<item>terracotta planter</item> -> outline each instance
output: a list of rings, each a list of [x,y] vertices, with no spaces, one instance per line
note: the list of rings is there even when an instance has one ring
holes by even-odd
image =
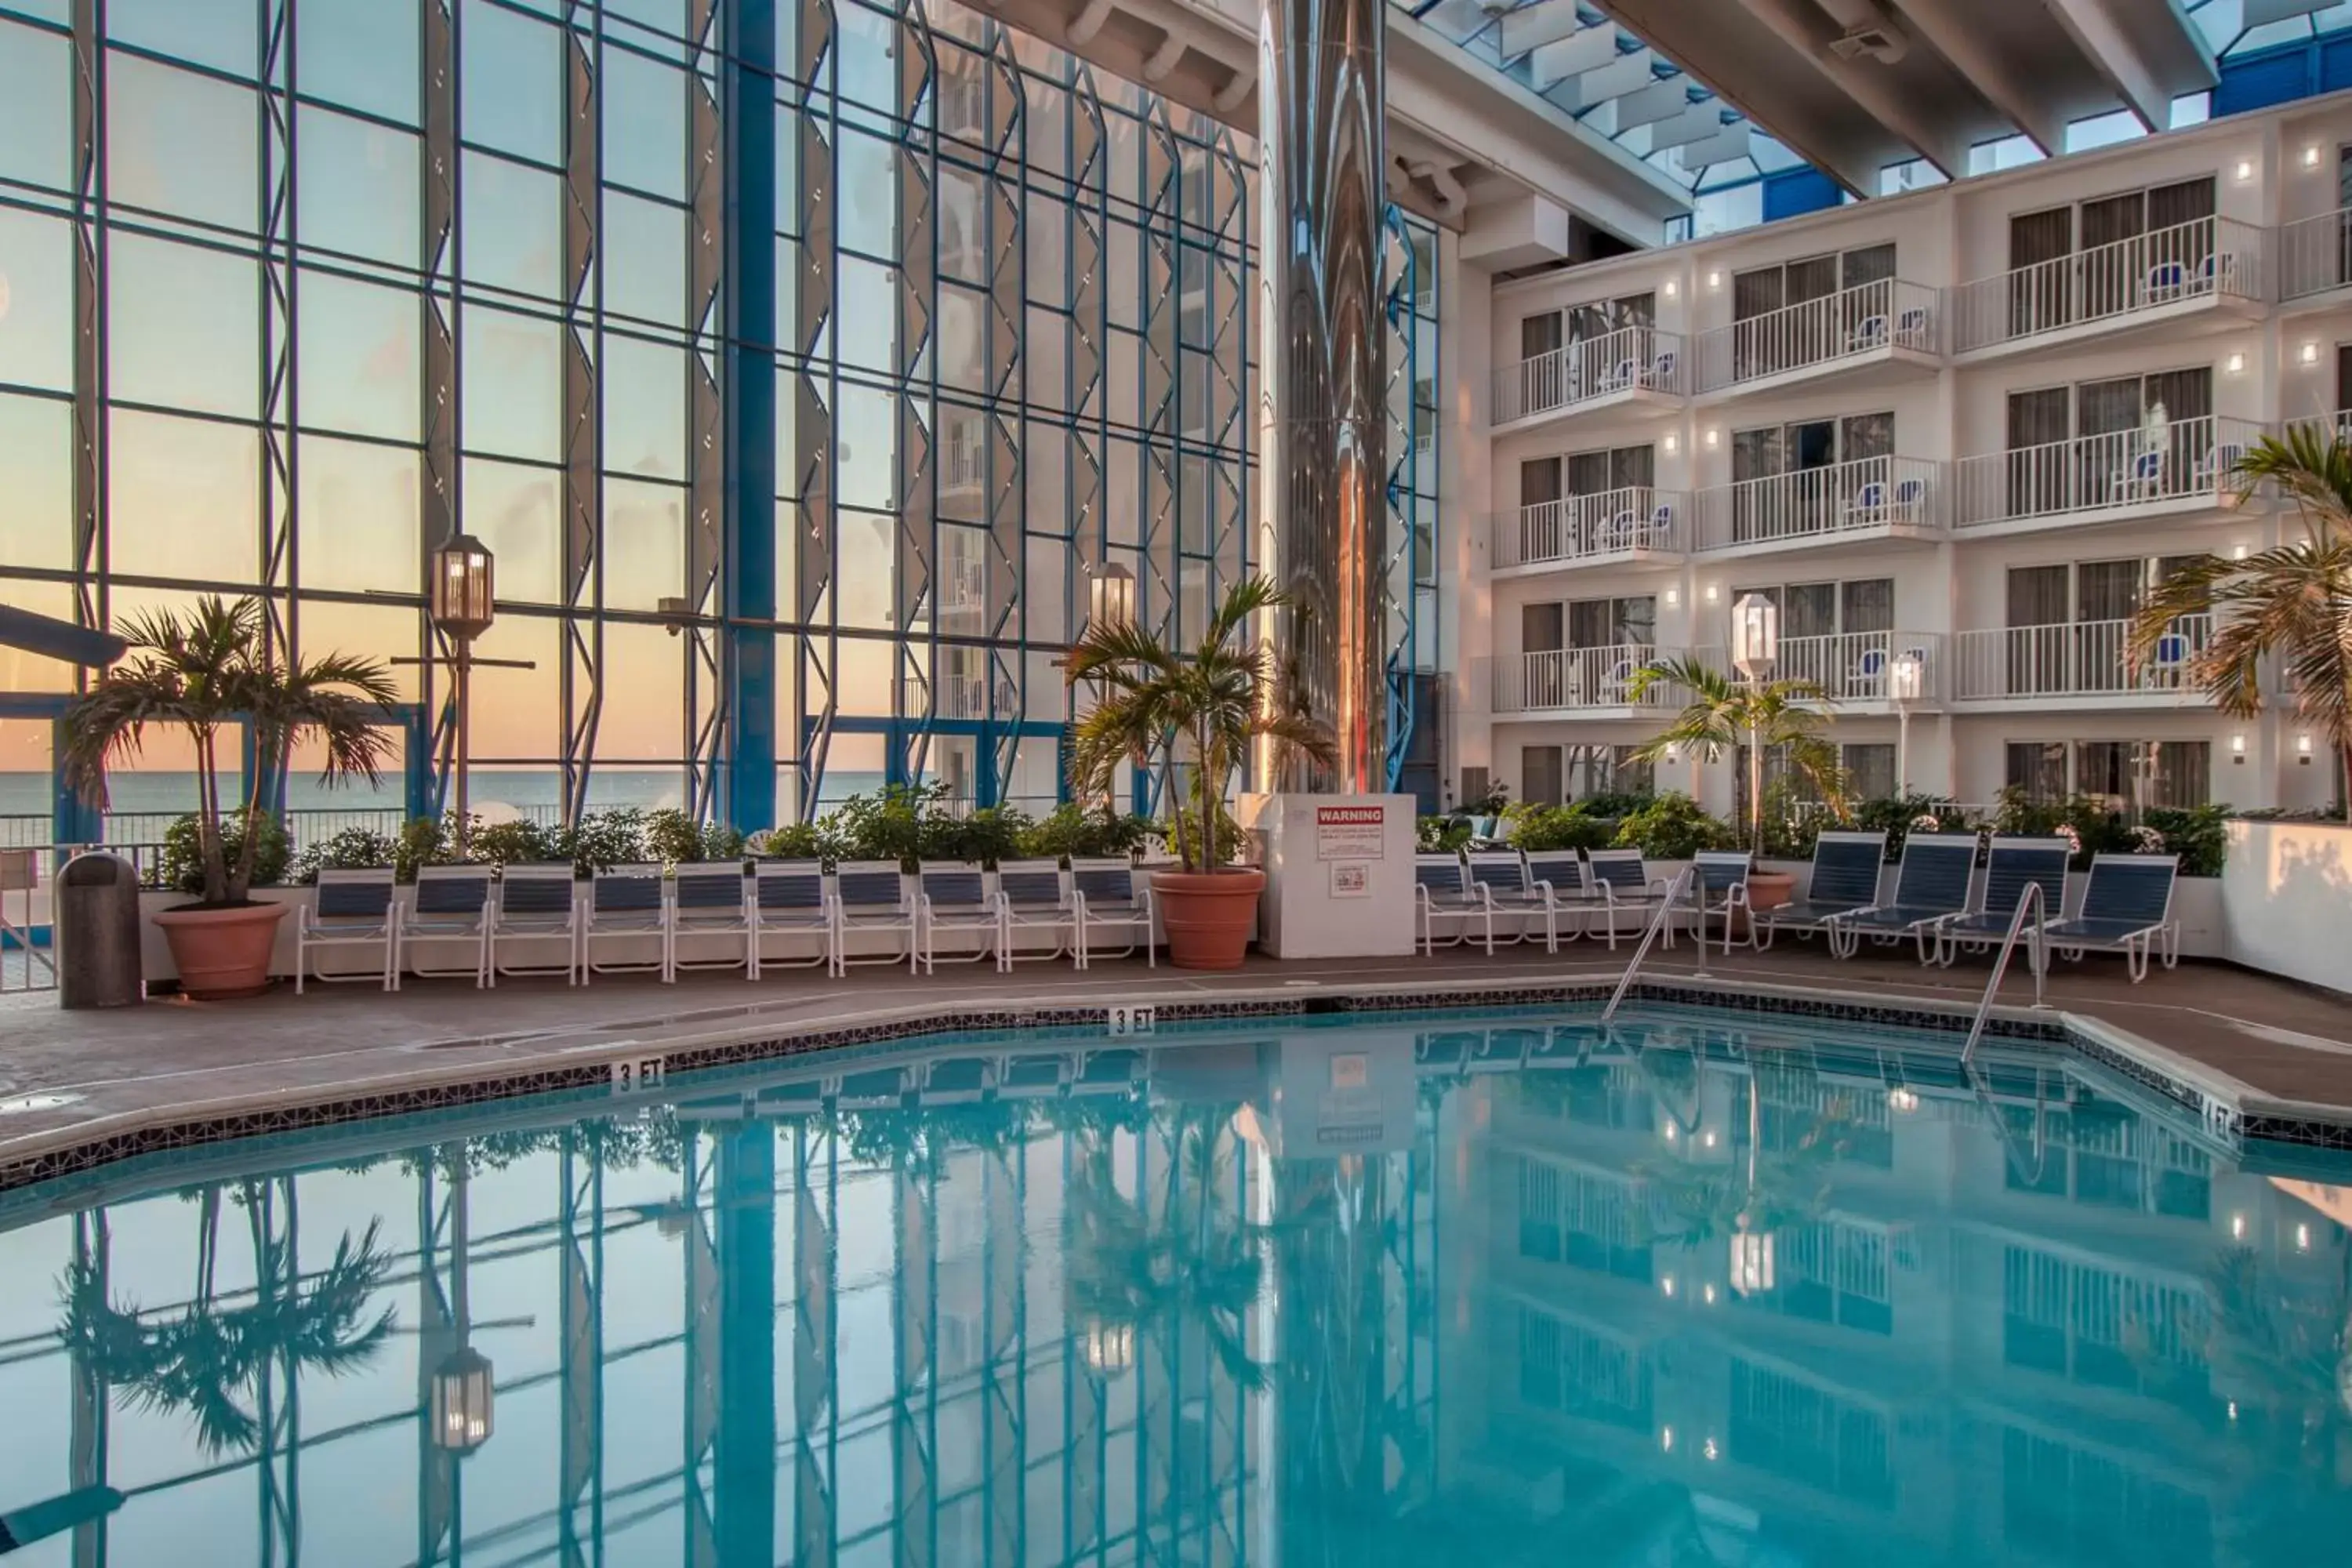
[[[1235,970],[1244,963],[1254,915],[1266,879],[1262,869],[1244,868],[1214,874],[1160,872],[1152,875],[1153,896],[1168,942],[1171,964],[1180,969]]]
[[[1794,897],[1795,879],[1793,873],[1756,869],[1750,871],[1748,882],[1748,906],[1760,910],[1773,909],[1790,903]],[[1743,915],[1733,921],[1732,930],[1736,937],[1745,939],[1748,933],[1748,920]]]
[[[269,964],[278,924],[290,911],[290,904],[258,903],[247,906],[219,909],[177,909],[159,911],[152,917],[166,936],[183,994],[195,1000],[226,1000],[259,994],[269,987]]]

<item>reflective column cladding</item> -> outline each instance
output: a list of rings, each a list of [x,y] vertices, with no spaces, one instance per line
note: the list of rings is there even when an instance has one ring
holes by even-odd
[[[1387,518],[1383,493],[1385,413],[1381,261],[1384,192],[1382,143],[1384,4],[1381,0],[1267,0],[1261,16],[1260,95],[1261,195],[1265,206],[1262,257],[1268,344],[1264,447],[1270,509],[1265,566],[1296,602],[1276,616],[1274,633],[1286,703],[1331,725],[1339,745],[1334,765],[1297,761],[1284,770],[1260,769],[1265,785],[1360,794],[1385,790],[1385,721],[1380,594]]]

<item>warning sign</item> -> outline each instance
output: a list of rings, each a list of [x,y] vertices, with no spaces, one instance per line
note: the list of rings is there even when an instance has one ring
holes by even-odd
[[[1315,807],[1317,857],[1318,860],[1377,860],[1385,857],[1385,806],[1379,805],[1332,805]]]

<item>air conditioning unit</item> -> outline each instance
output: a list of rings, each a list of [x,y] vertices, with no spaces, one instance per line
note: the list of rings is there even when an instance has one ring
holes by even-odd
[[[1830,51],[1841,59],[1853,60],[1867,57],[1890,65],[1901,61],[1908,51],[1906,40],[1891,27],[1871,26],[1853,29],[1829,45]]]

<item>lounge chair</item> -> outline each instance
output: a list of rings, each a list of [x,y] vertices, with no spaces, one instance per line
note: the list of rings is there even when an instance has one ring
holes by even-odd
[[[2052,947],[2072,961],[2090,952],[2117,952],[2125,955],[2130,978],[2135,984],[2146,977],[2152,956],[2158,957],[2168,970],[2178,964],[2179,924],[2169,914],[2178,873],[2178,855],[2098,855],[2094,858],[2081,908],[2074,918],[2043,923],[2042,931]]]
[[[422,978],[461,975],[470,972],[478,988],[489,984],[491,973],[492,868],[487,865],[457,864],[419,867],[414,891],[399,914],[399,961],[407,972]],[[415,960],[415,945],[421,942],[465,942],[473,950],[469,970],[428,968]]]
[[[1010,971],[1016,957],[1058,958],[1076,950],[1075,890],[1068,883],[1057,860],[1041,858],[1003,863],[998,871],[997,903],[1002,931],[998,942],[999,970]],[[1053,938],[1050,949],[1018,950],[1013,940],[1017,933],[1041,931]]]
[[[916,953],[924,973],[935,973],[940,932],[975,937],[971,951],[951,951],[950,962],[996,961],[995,966],[1002,970],[1003,916],[997,902],[987,889],[985,869],[976,862],[921,865],[917,874],[914,935]]]
[[[834,973],[844,976],[852,963],[908,961],[911,973],[919,972],[915,910],[906,894],[905,879],[897,861],[846,862],[837,868],[833,907],[832,946]],[[895,952],[851,957],[848,938],[853,933],[873,932],[891,936]]]
[[[1127,946],[1101,956],[1124,957],[1139,948],[1146,952],[1148,967],[1156,968],[1155,906],[1149,881],[1129,860],[1105,858],[1073,860],[1071,876],[1076,968],[1087,969],[1096,954],[1093,944],[1096,931],[1123,931],[1129,939]]]
[[[815,860],[761,860],[755,865],[751,883],[749,912],[752,929],[750,943],[751,978],[758,979],[769,965],[801,967],[824,963],[831,971],[834,956],[831,896],[823,865]],[[815,955],[805,958],[776,958],[768,956],[767,939],[773,933],[815,937]]]
[[[1634,849],[1601,849],[1589,852],[1586,867],[1598,895],[1598,910],[1603,921],[1603,931],[1613,952],[1619,933],[1619,910],[1630,909],[1646,920],[1649,911],[1663,899],[1671,885],[1667,879],[1651,877],[1641,851]],[[1666,939],[1671,943],[1671,929]]]
[[[320,870],[313,900],[300,910],[297,930],[296,994],[301,994],[308,978],[334,982],[374,979],[385,992],[398,989],[398,918],[394,868],[388,867]],[[314,952],[320,949],[354,946],[377,948],[381,961],[376,970],[310,973]]]
[[[493,987],[499,976],[551,975],[560,971],[551,963],[517,963],[507,961],[507,949],[517,943],[542,945],[561,941],[565,957],[561,970],[569,984],[581,984],[579,935],[581,931],[574,868],[570,862],[509,864],[500,871],[490,940],[492,953],[490,979]]]
[[[1581,853],[1572,848],[1526,852],[1523,857],[1529,890],[1542,889],[1548,892],[1554,910],[1553,921],[1559,940],[1572,940],[1582,934],[1584,915],[1599,897]]]
[[[1937,927],[1939,963],[1949,967],[1962,949],[1981,950],[1994,947],[2005,939],[2017,907],[2030,885],[2039,884],[2042,890],[2042,922],[2045,924],[2063,913],[2067,869],[2074,847],[2063,838],[1996,837],[1991,839],[1982,893],[1972,909],[1947,919]]]
[[[1423,853],[1415,856],[1415,889],[1417,928],[1423,954],[1431,954],[1439,942],[1436,927],[1440,921],[1454,921],[1454,934],[1444,940],[1444,945],[1458,945],[1468,938],[1473,922],[1486,921],[1488,934],[1487,949],[1491,952],[1491,915],[1482,900],[1470,888],[1461,856],[1449,853]]]
[[[1693,870],[1696,890],[1693,927],[1704,956],[1706,921],[1710,916],[1720,916],[1724,925],[1724,950],[1729,950],[1734,917],[1748,908],[1748,879],[1752,871],[1753,855],[1747,851],[1702,851],[1694,858]],[[1756,943],[1753,919],[1749,922],[1749,942]]]
[[[1857,913],[1875,904],[1886,835],[1883,832],[1822,832],[1816,840],[1806,896],[1777,908],[1751,910],[1750,918],[1759,948],[1768,948],[1782,928],[1805,936],[1827,930],[1834,919]]]
[[[1832,951],[1842,957],[1852,957],[1864,935],[1883,943],[1914,938],[1922,964],[1935,962],[1930,936],[1941,922],[1967,910],[1978,842],[1973,835],[1943,836],[1914,834],[1906,840],[1894,900],[1839,916],[1828,921]]]
[[[678,863],[671,877],[666,977],[674,981],[680,970],[743,968],[747,980],[758,977],[753,953],[756,933],[742,862],[739,860]],[[690,938],[732,937],[733,941],[716,956],[680,958],[680,943]]]
[[[661,866],[650,863],[614,866],[597,872],[592,879],[589,903],[582,923],[579,942],[581,977],[584,984],[594,973],[652,971],[669,981],[669,912]],[[640,957],[600,963],[595,956],[597,941],[632,940],[652,937],[655,955],[649,960]]]
[[[1520,928],[1504,940],[1517,942],[1532,939],[1535,917],[1540,917],[1548,952],[1558,952],[1558,905],[1550,887],[1534,885],[1519,851],[1507,849],[1474,852],[1466,858],[1471,892],[1482,900],[1489,914],[1488,952],[1494,943],[1491,916],[1496,914],[1526,916]]]

